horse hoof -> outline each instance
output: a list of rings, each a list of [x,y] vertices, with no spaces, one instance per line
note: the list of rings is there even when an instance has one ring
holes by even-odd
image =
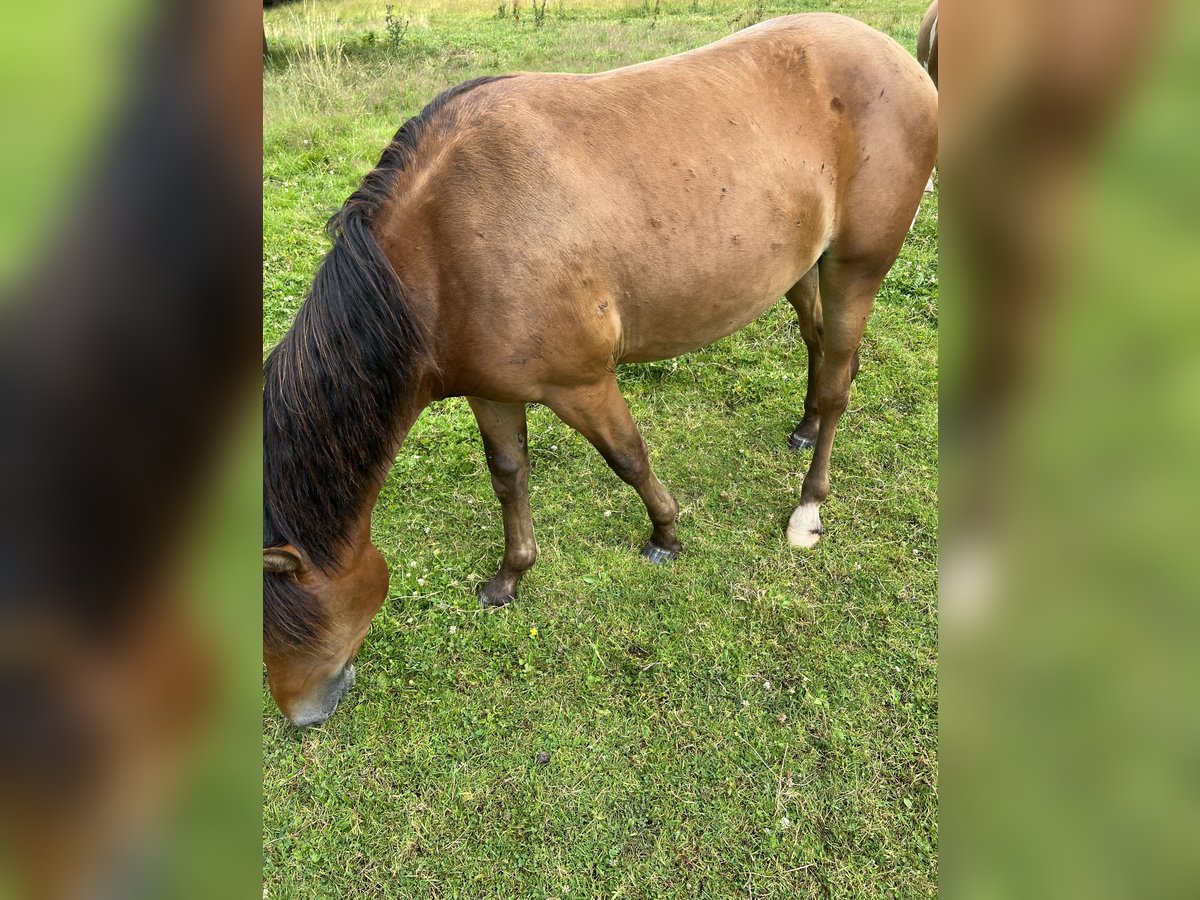
[[[677,559],[680,554],[681,550],[667,550],[657,546],[652,542],[648,542],[641,552],[641,556],[653,564],[659,564]]]
[[[821,535],[821,531],[801,531],[788,528],[787,538],[791,546],[801,549],[808,549],[814,547],[818,542]]]
[[[516,599],[515,594],[511,594],[501,591],[491,592],[488,588],[488,584],[481,584],[477,590],[477,597],[482,607],[487,608],[500,608],[505,606]]]
[[[789,439],[789,446],[792,451],[799,451],[809,449],[815,446],[815,441],[809,438],[803,437],[793,432]]]
[[[821,537],[822,528],[819,513],[819,505],[815,503],[806,503],[796,508],[789,520],[786,533],[788,542],[794,547],[805,549],[815,546]]]

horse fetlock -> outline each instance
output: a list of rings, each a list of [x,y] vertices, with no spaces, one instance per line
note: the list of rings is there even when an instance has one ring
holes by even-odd
[[[505,567],[511,570],[522,574],[535,564],[537,557],[537,546],[533,546],[517,548],[508,552],[505,559]]]
[[[787,528],[787,539],[792,546],[803,548],[810,548],[818,542],[821,534],[821,523],[819,513],[819,504],[814,502],[807,502],[797,507],[790,518]]]
[[[673,529],[679,514],[679,507],[678,503],[674,498],[667,495],[666,499],[663,503],[662,508],[654,512],[651,517],[656,530],[669,530]]]

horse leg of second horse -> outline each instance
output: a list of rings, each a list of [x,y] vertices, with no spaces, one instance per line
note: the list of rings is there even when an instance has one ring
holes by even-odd
[[[537,554],[528,494],[528,457],[526,411],[524,403],[501,403],[473,398],[468,398],[481,432],[493,487],[502,507],[505,541],[505,551],[498,573],[479,588],[479,599],[484,606],[502,606],[515,598],[520,580],[525,572],[534,564]]]
[[[636,489],[646,507],[653,526],[652,534],[641,554],[652,562],[657,563],[676,558],[683,549],[674,531],[679,505],[652,472],[646,446],[612,375],[608,375],[598,383],[557,392],[547,400],[547,405],[567,424],[579,432],[593,444],[618,476]]]

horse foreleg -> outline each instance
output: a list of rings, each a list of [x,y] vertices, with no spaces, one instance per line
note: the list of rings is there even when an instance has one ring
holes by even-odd
[[[504,555],[497,574],[479,588],[479,600],[485,606],[502,606],[514,599],[522,576],[535,563],[537,552],[528,493],[528,459],[526,409],[523,403],[512,404],[467,398],[480,428],[493,487],[502,507],[505,543]]]
[[[857,351],[874,298],[882,279],[878,274],[860,275],[850,268],[822,261],[820,275],[820,287],[824,298],[822,351],[817,379],[817,401],[819,425],[813,457],[802,487],[801,502],[790,518],[787,530],[788,541],[796,547],[810,547],[816,544],[821,534],[819,507],[829,494],[829,468],[835,432],[848,403],[850,385],[858,366]]]
[[[678,513],[678,504],[653,473],[645,443],[618,388],[615,377],[610,375],[596,384],[554,392],[547,400],[547,404],[565,423],[579,432],[592,443],[619,477],[635,488],[645,505],[653,526],[652,534],[641,554],[652,562],[657,563],[676,558],[683,549],[675,534],[675,524]]]

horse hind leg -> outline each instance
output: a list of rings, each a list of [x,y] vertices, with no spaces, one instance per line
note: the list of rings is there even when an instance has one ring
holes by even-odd
[[[645,443],[613,376],[609,375],[592,385],[552,392],[546,399],[546,404],[568,425],[583,435],[600,453],[615,473],[625,482],[635,488],[645,505],[653,526],[652,534],[641,555],[654,564],[675,559],[684,549],[675,532],[678,504],[653,473]]]
[[[528,458],[526,409],[523,403],[501,403],[473,398],[467,398],[479,426],[494,490],[502,506],[505,543],[504,555],[497,573],[478,589],[480,603],[487,607],[503,606],[515,598],[521,578],[536,560],[537,550],[528,496]]]
[[[807,548],[816,544],[821,534],[820,506],[829,494],[829,469],[835,432],[848,403],[851,382],[857,371],[857,351],[874,298],[883,278],[877,266],[862,270],[826,261],[821,263],[820,288],[825,299],[821,353],[816,375],[815,398],[819,421],[813,456],[802,487],[800,504],[791,515],[787,529],[788,540],[794,546]],[[810,393],[815,388],[810,381]]]
[[[786,297],[796,311],[802,336],[806,345],[808,362],[808,374],[803,417],[789,438],[789,446],[794,452],[814,447],[819,431],[820,413],[818,402],[820,375],[823,352],[823,313],[820,296],[819,281],[819,264],[814,264],[807,274],[786,293]],[[851,380],[857,375],[859,368],[859,356],[856,348],[853,357],[851,371]]]

